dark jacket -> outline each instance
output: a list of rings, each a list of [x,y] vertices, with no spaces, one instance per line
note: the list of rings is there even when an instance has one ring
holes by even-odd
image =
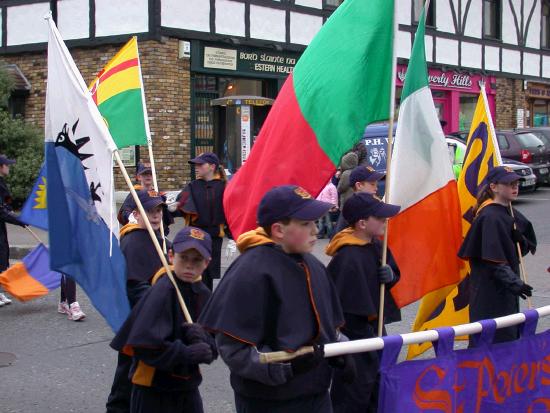
[[[519,298],[513,291],[523,284],[519,274],[519,258],[516,245],[512,237],[514,221],[507,207],[494,203],[489,203],[479,211],[470,228],[458,253],[459,257],[469,260],[471,269],[469,280],[469,309],[471,322],[513,314],[519,312]],[[524,236],[522,244],[522,255],[536,249],[536,238],[531,224],[519,211],[514,210],[515,219],[518,229]],[[499,329],[495,334],[495,342],[506,341],[517,338],[518,334],[517,325],[509,328]]]
[[[358,155],[354,152],[349,152],[343,156],[341,160],[340,165],[342,171],[337,187],[339,197],[340,207],[341,211],[345,202],[353,193],[353,188],[350,187],[349,179],[351,172],[354,168],[358,166]]]
[[[3,177],[0,177],[0,272],[2,272],[9,267],[9,245],[8,241],[6,223],[11,223],[9,224],[24,226],[24,224],[13,214],[11,205],[12,201],[12,196]]]

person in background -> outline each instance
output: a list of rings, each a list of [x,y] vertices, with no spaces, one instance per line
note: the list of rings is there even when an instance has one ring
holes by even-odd
[[[5,271],[9,266],[9,246],[7,232],[6,223],[23,227],[25,227],[25,224],[19,220],[12,210],[12,197],[9,189],[4,179],[9,175],[11,165],[15,164],[15,160],[9,159],[4,155],[0,153],[0,272]],[[0,289],[0,307],[10,304],[12,302]]]
[[[60,301],[58,304],[58,313],[67,315],[69,320],[75,321],[79,321],[83,320],[86,316],[84,312],[81,309],[79,304],[76,300],[76,284],[74,280],[66,275],[62,274],[60,289],[61,290],[60,297]]]
[[[333,233],[333,221],[332,216],[336,213],[338,213],[338,197],[337,190],[334,184],[330,180],[323,189],[317,198],[317,200],[331,204],[332,208],[319,219],[318,224],[318,232],[319,230],[318,238],[324,238],[325,236],[332,239]]]

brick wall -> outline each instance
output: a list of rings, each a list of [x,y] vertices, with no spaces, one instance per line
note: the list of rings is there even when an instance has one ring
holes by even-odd
[[[140,58],[155,159],[159,186],[163,190],[180,189],[190,178],[190,169],[186,161],[191,158],[190,129],[190,59],[178,59],[178,40],[173,38],[164,38],[160,41],[144,41],[139,43]],[[46,52],[1,56],[0,60],[17,64],[32,86],[25,110],[25,120],[43,129],[44,120],[47,71]],[[99,46],[94,48],[76,48],[70,50],[73,57],[86,82],[90,82],[103,67],[116,53],[122,45]],[[115,166],[115,182],[117,190],[124,190],[126,186],[119,170]],[[148,160],[148,150],[143,146],[140,150],[141,160]],[[135,170],[129,167],[129,173],[134,177]]]
[[[527,105],[525,92],[523,88],[523,80],[502,78],[498,77],[497,82],[496,107],[496,116],[495,129],[508,129],[518,127],[517,120],[517,109],[524,109],[524,114],[528,107]],[[527,119],[524,119],[524,125],[527,125]]]

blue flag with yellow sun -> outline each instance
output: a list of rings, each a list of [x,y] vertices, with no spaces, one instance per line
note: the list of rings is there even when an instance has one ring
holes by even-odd
[[[47,196],[47,189],[46,170],[45,165],[43,165],[36,181],[29,196],[26,201],[22,209],[19,219],[26,224],[45,230],[48,230]]]

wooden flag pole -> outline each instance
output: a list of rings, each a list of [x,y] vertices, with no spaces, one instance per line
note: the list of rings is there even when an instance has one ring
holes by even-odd
[[[152,143],[148,137],[148,149],[152,175],[153,179],[153,185],[155,192],[159,193],[158,181],[157,180],[155,164],[153,154],[152,147]],[[162,248],[165,255],[167,250],[165,234],[164,229],[164,220],[162,220],[160,228],[160,232],[163,243]],[[163,213],[164,215],[164,210]]]
[[[120,157],[118,150],[114,150],[114,156],[128,186],[138,209],[146,225],[147,230],[164,267],[166,271],[167,275],[174,286],[178,299],[180,305],[186,320],[188,323],[192,323],[192,319],[177,285],[167,260],[163,252],[156,236],[145,211],[137,195],[137,193],[133,185],[125,167]],[[162,222],[161,227],[162,229]]]
[[[527,274],[525,269],[523,257],[520,244],[521,243],[517,242],[516,245],[518,256],[519,257],[520,275],[521,280],[525,283],[527,283]],[[513,226],[515,230],[517,230],[517,226],[516,225],[512,204],[510,201],[509,206],[510,213],[514,221],[514,222]],[[530,297],[527,297],[527,303],[529,309],[533,309],[532,304]]]
[[[25,229],[27,229],[31,234],[39,243],[44,244],[42,241],[34,231],[27,225],[25,225]]]
[[[388,142],[387,147],[386,178],[386,182],[384,199],[388,201],[390,190],[390,169],[392,156],[393,138],[393,131],[395,111],[395,94],[396,72],[396,55],[395,38],[397,31],[397,22],[396,1],[394,3],[393,24],[392,69],[389,109]],[[380,293],[378,319],[378,336],[381,337],[383,332],[384,321],[385,289],[385,284],[381,283],[380,286]],[[386,221],[386,228],[384,233],[381,264],[382,266],[387,264],[388,234],[387,219]]]

